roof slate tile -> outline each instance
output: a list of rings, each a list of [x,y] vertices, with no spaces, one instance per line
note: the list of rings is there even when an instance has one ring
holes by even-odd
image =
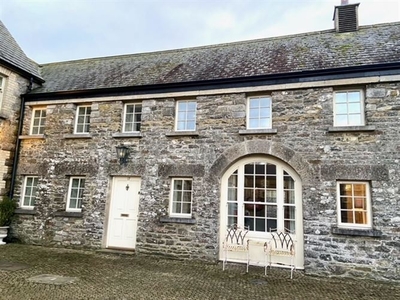
[[[359,31],[347,33],[338,33],[332,30],[224,44],[156,52],[88,59],[46,64],[41,67],[41,74],[46,80],[42,87],[33,91],[33,93],[48,93],[65,91],[99,89],[188,82],[221,79],[227,79],[263,75],[279,74],[300,71],[311,71],[324,69],[378,64],[396,62],[400,62],[400,22],[367,26],[360,27]]]

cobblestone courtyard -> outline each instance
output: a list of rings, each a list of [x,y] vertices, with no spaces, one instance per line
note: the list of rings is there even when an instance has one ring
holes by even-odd
[[[400,283],[374,282],[362,280],[319,278],[307,276],[297,271],[291,281],[289,271],[274,269],[264,278],[263,268],[251,267],[249,274],[245,274],[243,266],[229,265],[224,273],[220,264],[212,264],[195,261],[182,261],[170,260],[155,256],[106,254],[92,251],[83,251],[48,248],[15,244],[0,245],[0,299],[119,299],[386,299],[400,299]],[[38,283],[31,281],[33,277],[45,274],[63,276],[76,279],[71,283],[59,284]]]

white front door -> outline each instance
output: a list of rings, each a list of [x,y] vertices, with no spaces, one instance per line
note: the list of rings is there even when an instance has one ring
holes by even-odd
[[[137,222],[139,202],[140,178],[134,177],[113,177],[112,194],[109,215],[107,238],[107,248],[116,248],[133,249],[135,248],[136,238]]]

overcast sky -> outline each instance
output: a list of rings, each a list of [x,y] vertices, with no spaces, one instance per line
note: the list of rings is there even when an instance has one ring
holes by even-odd
[[[334,28],[332,18],[335,5],[340,5],[340,0],[0,0],[0,18],[29,58],[39,63],[44,63],[68,60],[155,51],[221,43],[330,29]],[[349,3],[360,3],[359,10],[360,25],[365,25],[400,21],[400,0],[349,0]]]

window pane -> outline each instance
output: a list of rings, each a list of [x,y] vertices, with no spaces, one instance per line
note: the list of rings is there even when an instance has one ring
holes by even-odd
[[[245,178],[245,185],[243,186],[248,187],[254,187],[254,183],[253,176],[251,175],[246,175]]]
[[[346,123],[348,123],[347,119],[347,115],[336,115],[335,120],[335,125],[338,126],[342,126],[349,125]]]
[[[187,102],[178,102],[178,111],[186,111],[187,104],[185,103]]]
[[[361,112],[361,107],[359,102],[355,103],[349,103],[348,108],[348,112],[351,113],[356,113],[360,114]]]
[[[237,189],[235,188],[229,188],[228,191],[228,201],[237,201]]]
[[[295,194],[294,190],[288,190],[290,191],[285,191],[284,194],[285,196],[284,203],[293,204],[295,203]]]
[[[258,119],[259,115],[259,109],[257,108],[251,108],[249,111],[249,118],[252,119]]]
[[[183,189],[186,190],[191,191],[192,189],[192,181],[190,180],[186,180],[182,183],[184,183]]]
[[[258,128],[259,126],[259,120],[257,119],[250,119],[249,122],[249,128]]]
[[[259,128],[268,128],[270,127],[269,122],[270,124],[269,119],[260,119],[259,122]]]
[[[349,92],[347,95],[348,102],[359,102],[361,101],[360,92]]]
[[[182,206],[182,213],[185,214],[190,214],[191,212],[191,203],[183,203]]]
[[[183,181],[181,180],[174,180],[174,190],[182,190],[183,185]]]
[[[344,223],[353,223],[353,216],[352,211],[341,211],[341,222]]]
[[[238,175],[234,174],[230,176],[228,180],[228,187],[237,187],[237,176]]]
[[[248,164],[246,165],[245,166],[245,174],[254,174],[254,164]]]
[[[346,103],[347,101],[347,94],[345,91],[344,93],[336,92],[335,95],[335,102],[338,103]]]
[[[293,206],[284,206],[284,218],[287,219],[295,219],[295,207]]]
[[[367,218],[366,211],[355,211],[355,223],[358,224],[367,224]]]
[[[237,215],[238,206],[237,203],[228,203],[228,215]]]
[[[349,125],[362,125],[361,119],[361,115],[350,115],[349,118]]]
[[[73,209],[76,208],[77,200],[76,198],[72,198],[71,197],[70,202],[69,208]]]
[[[133,113],[134,111],[134,105],[127,105],[126,108],[126,113],[129,114]]]
[[[348,108],[347,103],[343,103],[345,104],[337,104],[336,107],[336,114],[347,114],[348,110]]]
[[[255,229],[256,231],[265,232],[265,219],[256,219],[256,229]]]
[[[277,218],[277,206],[275,205],[267,205],[267,217],[270,218]]]
[[[249,101],[249,105],[250,109],[253,108],[258,108],[259,106],[259,100],[257,99],[250,99]]]
[[[181,203],[179,202],[173,202],[173,207],[172,209],[173,213],[181,213]]]
[[[270,107],[270,105],[271,99],[269,98],[261,98],[260,101],[260,106],[263,107]]]
[[[352,206],[352,198],[350,197],[341,197],[340,200],[341,205],[340,208],[343,209],[350,209],[354,208]]]
[[[185,130],[186,128],[185,127],[185,123],[183,122],[178,122],[177,125],[177,130]]]
[[[187,128],[185,129],[190,130],[195,130],[195,122],[193,121],[189,122],[187,122]]]
[[[187,105],[187,109],[190,111],[195,111],[196,109],[196,102],[188,102]]]

